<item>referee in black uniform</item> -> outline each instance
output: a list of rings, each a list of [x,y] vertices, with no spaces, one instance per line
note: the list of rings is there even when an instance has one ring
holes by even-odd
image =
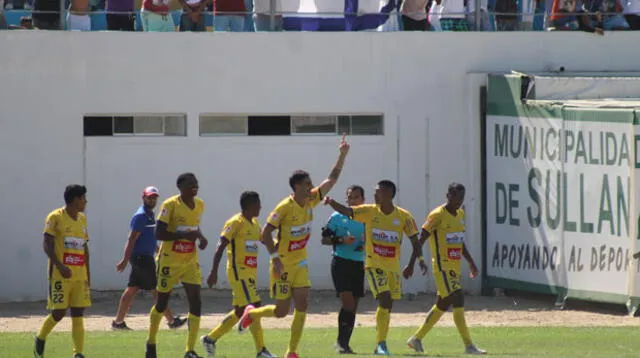
[[[354,326],[359,297],[364,297],[364,225],[336,212],[331,216],[322,233],[322,245],[333,245],[333,259],[331,265],[331,273],[337,296],[341,298],[342,307],[339,313],[338,322],[339,331],[336,346],[338,353],[345,354],[354,353],[349,345]],[[346,193],[347,197],[346,201],[350,207],[364,204],[364,189],[357,185],[353,185],[348,188]]]

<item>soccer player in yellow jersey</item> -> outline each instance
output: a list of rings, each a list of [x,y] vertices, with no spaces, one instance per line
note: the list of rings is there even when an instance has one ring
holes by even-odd
[[[194,349],[200,324],[201,308],[201,302],[200,289],[202,280],[195,241],[199,241],[199,249],[204,250],[209,243],[200,230],[201,217],[204,211],[204,202],[196,196],[198,192],[198,181],[193,173],[184,173],[177,178],[177,186],[180,193],[164,201],[161,207],[156,226],[156,238],[162,242],[159,250],[157,295],[156,302],[150,313],[150,325],[146,351],[146,358],[156,358],[156,337],[164,310],[167,308],[172,288],[181,281],[184,287],[189,304],[188,329],[185,358],[199,358]]]
[[[49,259],[48,268],[49,288],[48,303],[47,307],[51,312],[47,317],[35,339],[34,356],[40,358],[44,356],[45,341],[49,334],[70,308],[72,322],[73,358],[84,358],[83,352],[84,346],[84,326],[83,319],[84,309],[91,305],[90,292],[90,279],[87,222],[84,213],[87,201],[86,196],[87,191],[85,187],[80,185],[68,185],[64,193],[65,206],[51,212],[46,218],[44,232],[44,250]]]
[[[233,308],[219,325],[212,330],[209,334],[201,337],[201,341],[210,358],[215,355],[217,341],[225,334],[230,331],[239,320],[247,306],[260,307],[261,299],[256,289],[258,257],[258,245],[260,238],[260,228],[257,218],[260,214],[261,206],[259,194],[252,191],[242,192],[240,199],[241,212],[236,214],[226,221],[220,235],[219,243],[214,256],[212,269],[207,279],[208,287],[214,287],[218,281],[217,275],[220,262],[225,249],[227,253],[227,277],[232,289],[233,300],[232,302]],[[263,333],[259,320],[250,326],[257,353],[256,358],[275,358],[272,354],[265,348]]]
[[[270,214],[261,234],[261,241],[266,247],[271,256],[271,297],[276,299],[276,305],[269,305],[258,308],[247,307],[238,325],[238,329],[241,333],[264,317],[284,317],[288,314],[292,297],[294,302],[294,315],[291,327],[291,335],[287,351],[286,358],[298,358],[297,349],[302,335],[308,304],[309,289],[311,285],[308,275],[307,258],[307,245],[311,235],[311,226],[313,218],[313,209],[332,188],[339,178],[347,154],[350,148],[343,135],[339,147],[339,157],[327,179],[317,187],[313,186],[309,173],[301,170],[295,171],[288,180],[293,193],[281,201]],[[277,239],[273,242],[272,233],[278,229]]]
[[[455,324],[462,338],[467,354],[487,354],[484,350],[478,348],[472,343],[464,315],[464,297],[460,283],[461,277],[460,261],[463,256],[469,264],[472,278],[478,277],[478,270],[464,243],[465,230],[464,211],[461,207],[464,200],[465,188],[461,183],[451,183],[448,188],[446,203],[436,208],[430,212],[422,228],[421,237],[421,245],[431,236],[430,245],[432,259],[433,273],[437,289],[436,303],[430,310],[424,323],[407,342],[409,347],[420,353],[424,352],[421,341],[447,310],[453,305],[453,315]],[[403,273],[406,279],[412,276],[416,257],[412,255],[409,263],[405,268]]]
[[[393,301],[400,299],[402,294],[400,274],[400,257],[403,234],[408,237],[413,247],[413,255],[419,258],[422,271],[426,272],[427,268],[423,258],[418,237],[418,230],[414,219],[410,212],[393,204],[397,186],[389,180],[383,180],[377,183],[374,196],[376,204],[365,204],[349,208],[336,202],[329,197],[325,198],[325,202],[338,212],[365,224],[365,268],[368,281],[373,294],[379,303],[376,314],[376,339],[377,345],[374,351],[374,355],[390,355],[386,342],[387,334],[389,329],[390,317]]]

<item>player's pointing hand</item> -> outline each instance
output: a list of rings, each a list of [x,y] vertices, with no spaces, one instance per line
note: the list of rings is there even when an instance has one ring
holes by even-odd
[[[343,133],[341,139],[339,147],[339,150],[341,154],[346,155],[348,152],[350,148],[350,144],[346,142],[346,133]]]

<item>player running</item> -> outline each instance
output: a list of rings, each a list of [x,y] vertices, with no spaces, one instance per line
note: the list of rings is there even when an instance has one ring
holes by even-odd
[[[47,336],[64,316],[69,308],[72,322],[73,358],[84,358],[84,327],[83,316],[85,308],[91,307],[90,288],[90,278],[87,221],[84,212],[87,203],[86,196],[87,190],[85,186],[77,185],[68,185],[64,192],[65,206],[51,212],[46,218],[44,232],[44,250],[49,259],[48,266],[49,289],[47,309],[51,311],[45,320],[35,339],[34,357],[40,358],[44,356],[45,343]]]
[[[342,306],[338,316],[338,335],[336,347],[339,354],[354,354],[349,344],[355,323],[357,307],[359,299],[364,296],[364,236],[365,230],[364,225],[342,214],[335,212],[331,216],[322,233],[322,245],[333,245],[333,258],[331,264],[331,274],[337,296],[341,299]],[[346,196],[348,205],[352,207],[364,204],[364,189],[357,185],[352,185],[347,189]]]
[[[212,269],[207,279],[208,286],[213,288],[217,283],[217,273],[222,256],[226,247],[227,255],[227,277],[232,289],[233,300],[232,304],[234,309],[228,313],[224,320],[207,335],[201,337],[201,341],[210,358],[215,355],[217,341],[225,334],[230,331],[239,320],[248,304],[260,308],[261,300],[256,288],[258,255],[258,245],[260,238],[260,227],[257,219],[261,209],[261,201],[258,193],[252,191],[242,192],[240,199],[241,212],[236,214],[226,221],[220,235],[219,243],[214,256]],[[263,332],[260,321],[256,321],[250,327],[257,353],[256,358],[271,358],[275,357],[265,348]]]
[[[302,170],[295,171],[288,180],[293,193],[281,201],[270,214],[261,234],[261,240],[266,247],[271,256],[271,297],[277,300],[276,305],[269,305],[258,308],[248,305],[238,325],[238,330],[243,333],[253,322],[257,322],[264,317],[272,317],[283,318],[288,314],[292,297],[295,307],[291,329],[291,335],[287,351],[286,358],[298,358],[297,350],[303,331],[308,303],[309,290],[311,283],[308,276],[307,255],[306,247],[311,235],[311,226],[313,218],[313,209],[332,188],[338,180],[344,164],[345,159],[350,147],[343,134],[339,147],[339,157],[328,177],[318,187],[313,187],[309,173]],[[274,230],[278,230],[278,236],[274,243],[272,236]]]
[[[201,284],[201,273],[195,243],[199,239],[199,250],[204,250],[209,243],[200,230],[201,217],[204,211],[204,202],[196,196],[198,192],[198,182],[196,176],[191,173],[184,173],[178,177],[177,184],[180,194],[167,199],[162,205],[157,221],[156,236],[162,243],[159,251],[157,297],[156,302],[150,313],[150,326],[146,349],[146,358],[156,358],[156,338],[163,312],[167,307],[172,289],[178,282],[182,281],[189,304],[188,329],[185,358],[199,358],[194,349],[200,324],[201,308],[200,288]]]
[[[113,330],[130,330],[124,320],[135,296],[141,290],[152,290],[154,298],[157,294],[155,290],[157,284],[156,267],[154,256],[157,250],[157,241],[155,237],[155,232],[156,223],[154,210],[159,194],[158,189],[152,186],[144,188],[142,199],[143,205],[138,208],[130,222],[130,230],[123,257],[116,267],[116,272],[123,272],[128,263],[132,263],[128,286],[122,294],[117,311],[117,315],[111,326]],[[168,307],[164,313],[168,326],[173,329],[178,328],[185,324],[188,319],[183,319],[178,316],[174,317]]]
[[[464,243],[465,227],[464,221],[465,215],[464,211],[461,207],[464,200],[465,188],[462,184],[451,183],[448,188],[446,203],[436,208],[430,212],[422,228],[421,237],[421,246],[431,235],[430,246],[432,258],[433,273],[437,289],[436,303],[429,312],[423,325],[407,341],[409,347],[420,353],[424,352],[421,341],[447,310],[449,306],[453,306],[453,319],[465,346],[466,354],[487,354],[484,350],[477,348],[472,342],[464,315],[464,297],[460,283],[461,275],[460,259],[464,257],[469,264],[472,278],[478,277],[478,270]],[[404,269],[404,277],[408,278],[412,276],[416,257],[412,255],[409,263]]]
[[[409,237],[413,248],[413,255],[420,259],[420,268],[426,273],[427,267],[422,256],[422,252],[418,236],[418,230],[412,215],[406,210],[394,205],[393,200],[396,193],[396,187],[394,183],[388,180],[383,180],[377,183],[375,191],[375,204],[367,204],[348,208],[327,197],[324,202],[338,212],[364,224],[366,229],[365,248],[365,268],[370,287],[374,296],[380,302],[376,312],[376,333],[377,345],[374,351],[374,355],[390,355],[386,342],[388,332],[393,301],[401,298],[402,293],[400,275],[400,252],[403,234]]]

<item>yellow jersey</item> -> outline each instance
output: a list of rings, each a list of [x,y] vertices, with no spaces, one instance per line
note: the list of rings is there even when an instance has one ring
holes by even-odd
[[[227,272],[228,276],[236,280],[257,277],[257,272],[258,254],[260,235],[260,226],[256,217],[250,221],[240,213],[238,213],[226,221],[220,235],[230,242],[227,248]]]
[[[384,214],[380,209],[378,205],[372,204],[366,204],[352,207],[353,213],[353,220],[364,223],[365,227],[365,267],[370,268],[378,268],[397,273],[400,272],[400,252],[403,234],[409,237],[418,234],[418,228],[412,215],[407,211],[399,207],[395,206],[393,212],[388,215]]]
[[[445,270],[456,270],[458,273],[460,269],[460,261],[463,256],[463,251],[465,231],[465,226],[464,222],[465,214],[463,209],[458,209],[455,216],[445,209],[445,205],[441,205],[430,212],[422,228],[432,236],[429,240],[434,270],[444,271]]]
[[[282,261],[283,265],[295,265],[307,259],[307,245],[311,235],[311,227],[313,219],[313,208],[319,204],[321,200],[321,195],[318,188],[314,188],[310,197],[306,201],[304,206],[301,206],[290,196],[282,200],[270,214],[268,218],[267,223],[277,228],[278,232],[276,240],[276,245],[277,251]]]
[[[60,208],[51,212],[46,218],[44,232],[54,238],[54,247],[55,253],[59,261],[71,270],[71,280],[76,280],[83,281],[88,279],[87,272],[85,250],[88,240],[88,234],[86,216],[80,212],[75,220],[69,216],[64,208]],[[49,278],[52,280],[59,280],[64,279],[49,259]]]
[[[161,207],[157,220],[166,224],[168,232],[179,234],[199,230],[201,217],[204,211],[204,202],[199,198],[194,198],[195,206],[193,210],[182,201],[180,195],[176,195],[164,201]],[[165,257],[176,263],[183,263],[198,259],[195,242],[187,240],[176,240],[174,241],[162,241],[158,255]]]

